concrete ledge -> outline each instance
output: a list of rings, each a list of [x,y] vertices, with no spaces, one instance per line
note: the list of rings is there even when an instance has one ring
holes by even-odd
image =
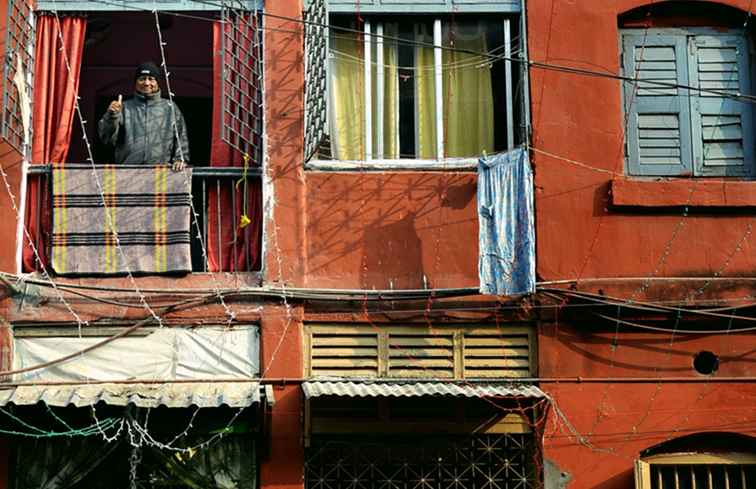
[[[756,181],[710,179],[694,178],[686,179],[676,178],[654,179],[638,179],[616,178],[611,181],[611,192],[612,204],[616,206],[661,207],[683,206],[700,207],[756,207]]]

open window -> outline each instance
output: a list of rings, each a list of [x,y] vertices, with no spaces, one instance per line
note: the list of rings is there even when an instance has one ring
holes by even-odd
[[[163,98],[172,100],[184,115],[188,131],[192,167],[190,208],[191,223],[184,232],[191,252],[189,271],[258,271],[261,265],[262,205],[260,170],[262,158],[262,91],[260,19],[253,2],[199,2],[180,0],[161,3],[159,13],[153,12],[155,2],[133,3],[128,10],[119,10],[107,2],[40,2],[37,17],[34,114],[34,130],[26,222],[34,244],[24,250],[24,268],[28,271],[43,269],[63,273],[50,258],[58,222],[50,208],[53,167],[68,164],[100,165],[113,163],[113,149],[98,139],[96,125],[109,103],[120,95],[126,98],[134,92],[134,69],[141,61],[152,60],[164,70],[160,82]],[[114,236],[122,231],[102,229],[86,232],[103,235],[96,242],[115,241],[118,247],[130,241]],[[141,246],[152,229],[139,229],[135,236]],[[126,180],[113,183],[118,188],[127,189],[134,184]]]
[[[404,15],[408,7],[387,2],[354,12],[356,7],[348,2],[333,3],[327,15],[324,1],[313,1],[304,15],[313,22],[306,34],[306,159],[316,160],[395,162],[399,167],[411,165],[413,160],[439,160],[473,158],[510,149],[524,140],[523,108],[524,90],[522,66],[511,59],[519,56],[521,35],[517,8],[509,2],[494,2],[473,6],[422,5],[414,7],[412,16]],[[330,19],[329,30],[318,28],[318,19]]]

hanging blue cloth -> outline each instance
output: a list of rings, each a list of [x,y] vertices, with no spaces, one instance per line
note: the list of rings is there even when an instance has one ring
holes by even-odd
[[[533,189],[533,177],[527,150],[521,148],[502,154],[480,158],[478,168],[478,186],[477,193],[479,216],[479,269],[480,293],[488,295],[519,295],[533,293],[535,289],[535,243]]]

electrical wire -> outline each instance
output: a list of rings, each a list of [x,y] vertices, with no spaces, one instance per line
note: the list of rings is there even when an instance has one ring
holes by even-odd
[[[705,309],[695,309],[669,306],[634,300],[630,301],[602,295],[583,292],[577,292],[561,289],[546,289],[546,291],[560,293],[566,295],[585,298],[607,305],[620,306],[631,309],[636,308],[643,310],[655,310],[659,312],[667,312],[682,313],[719,318],[749,321],[756,321],[756,318],[729,314],[723,314]]]
[[[756,95],[736,93],[731,93],[727,91],[702,88],[689,85],[636,77],[632,77],[610,72],[604,72],[538,61],[529,60],[518,57],[499,55],[467,49],[441,45],[435,45],[431,42],[408,40],[397,36],[372,34],[371,32],[370,37],[393,41],[404,44],[430,48],[437,48],[447,51],[471,54],[483,57],[493,61],[498,60],[503,60],[527,65],[534,68],[586,76],[608,78],[636,84],[643,83],[666,88],[674,88],[688,90],[687,96],[695,96],[690,92],[711,94],[724,98],[751,103],[756,103]],[[262,11],[258,15],[305,25],[312,25],[338,31],[349,32],[364,35],[365,31],[331,24],[305,20],[301,18],[284,16]],[[227,7],[222,3],[202,1],[200,3],[211,5],[219,9]],[[156,12],[157,10],[130,6],[132,10],[148,12]],[[115,3],[105,0],[89,0],[95,3],[112,5]],[[160,11],[161,13],[174,14],[173,12],[167,12]],[[267,28],[263,26],[263,31]]]
[[[106,345],[137,330],[154,322],[162,325],[162,321],[157,321],[151,313],[148,317],[138,321],[133,325],[111,336],[80,350],[72,353],[43,363],[22,368],[0,371],[0,376],[8,376],[20,374],[43,369],[62,363],[82,355]],[[207,300],[204,299],[182,304],[185,307],[191,305],[192,307],[207,303]],[[170,306],[163,309],[163,314],[179,310],[179,306]]]
[[[620,319],[595,312],[591,313],[598,317],[606,320],[635,328],[677,334],[707,335],[720,334],[724,333],[728,334],[733,333],[741,333],[745,332],[756,331],[756,327],[738,328],[729,328],[725,330],[690,330],[678,328],[665,328],[652,326]]]

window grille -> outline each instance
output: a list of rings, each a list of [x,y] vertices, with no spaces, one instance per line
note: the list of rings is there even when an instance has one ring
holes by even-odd
[[[31,110],[34,42],[34,19],[31,3],[24,0],[8,0],[8,7],[6,31],[5,59],[2,83],[3,100],[2,105],[2,137],[15,149],[22,153],[25,140],[25,134],[23,110]],[[25,88],[25,103],[19,95],[18,86]],[[29,132],[26,136],[31,138],[30,117],[25,121]],[[22,73],[17,73],[20,65]]]
[[[636,461],[635,474],[636,489],[749,489],[756,486],[756,455],[752,453],[726,452],[684,452],[682,453],[659,454]]]
[[[260,165],[262,152],[262,92],[263,88],[262,65],[262,38],[260,26],[261,19],[250,10],[237,6],[238,2],[225,2],[221,14],[224,27],[221,44],[222,54],[222,139],[243,155],[248,155],[252,164]]]
[[[305,45],[305,161],[311,159],[318,150],[321,143],[327,135],[327,92],[328,38],[328,30],[326,26],[328,21],[327,0],[312,0],[304,13]]]
[[[675,489],[687,487],[698,489],[719,489],[732,488],[744,489],[756,486],[756,466],[751,465],[657,465],[651,464],[651,489]]]
[[[411,488],[434,489],[527,489],[539,486],[535,468],[535,453],[531,436],[522,434],[468,436],[462,437],[390,439],[366,442],[356,438],[315,437],[306,454],[305,467],[305,489],[341,489],[347,487],[370,489]]]

